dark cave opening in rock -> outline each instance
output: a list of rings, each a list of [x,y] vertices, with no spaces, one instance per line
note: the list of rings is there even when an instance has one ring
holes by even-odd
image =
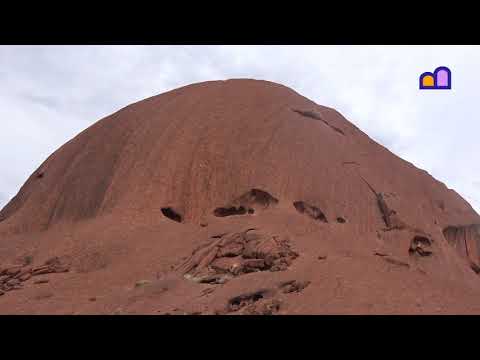
[[[303,201],[297,201],[293,203],[293,204],[295,208],[299,213],[307,215],[315,220],[321,221],[327,223],[328,221],[326,217],[322,211],[317,207],[309,204]]]
[[[257,206],[261,207],[265,209],[272,206],[278,204],[279,200],[273,196],[269,193],[261,189],[253,188],[236,199],[231,203],[234,205],[240,205],[248,208],[252,206],[254,207]]]
[[[269,193],[265,191],[258,189],[253,189],[250,191],[250,195],[254,202],[262,205],[266,207],[272,205],[278,204],[278,200]]]
[[[182,221],[182,216],[170,207],[164,207],[166,208],[161,208],[161,211],[164,216],[174,221],[181,223]]]
[[[247,209],[243,206],[236,207],[232,206],[227,208],[223,207],[216,208],[214,211],[214,215],[218,217],[223,217],[235,215],[244,215],[247,213]],[[250,214],[250,210],[249,208],[249,212]]]
[[[432,240],[428,238],[425,236],[419,235],[415,235],[411,242],[411,244],[409,250],[409,254],[412,255],[417,254],[423,257],[432,255],[432,251],[430,249],[431,243],[432,245]]]

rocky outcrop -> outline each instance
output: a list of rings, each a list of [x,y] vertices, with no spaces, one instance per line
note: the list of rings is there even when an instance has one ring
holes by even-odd
[[[249,229],[241,233],[223,234],[212,238],[195,250],[187,260],[178,266],[177,270],[185,275],[187,279],[203,283],[222,283],[231,278],[247,273],[262,271],[279,271],[286,270],[299,255],[290,248],[290,243],[288,239],[259,232],[255,229]]]
[[[69,265],[63,261],[59,257],[55,257],[48,260],[41,266],[21,265],[7,266],[0,269],[0,291],[5,292],[22,289],[23,285],[21,284],[36,276],[54,273],[61,273],[69,271]],[[35,283],[39,283],[37,280]]]

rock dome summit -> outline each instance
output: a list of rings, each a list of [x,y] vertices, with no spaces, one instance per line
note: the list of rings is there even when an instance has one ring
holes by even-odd
[[[259,80],[239,79],[192,84],[134,103],[95,123],[55,151],[26,181],[16,196],[0,212],[0,314],[416,314],[480,314],[480,217],[462,197],[425,172],[379,145],[334,109],[317,104],[283,85]]]

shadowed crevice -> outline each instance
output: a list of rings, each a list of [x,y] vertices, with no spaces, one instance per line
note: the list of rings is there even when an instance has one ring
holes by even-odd
[[[182,216],[173,209],[169,207],[164,207],[166,208],[161,208],[161,211],[164,216],[174,221],[181,223],[182,221]]]
[[[344,131],[339,128],[332,125],[330,123],[323,119],[323,117],[318,113],[314,111],[309,110],[305,111],[296,109],[291,110],[295,112],[302,116],[310,118],[321,121],[333,130],[341,134],[341,135],[345,135]]]
[[[304,214],[310,217],[315,220],[321,221],[327,223],[328,221],[326,217],[322,211],[317,207],[309,204],[303,201],[297,201],[293,203],[293,204],[295,208],[299,213]]]

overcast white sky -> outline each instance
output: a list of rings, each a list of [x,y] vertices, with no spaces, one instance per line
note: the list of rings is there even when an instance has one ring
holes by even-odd
[[[479,135],[480,123],[477,114],[480,98],[476,84],[480,84],[480,47],[476,46],[0,46],[0,117],[2,124],[0,135],[0,198],[0,209],[14,196],[30,174],[55,150],[82,130],[103,117],[133,102],[191,83],[209,80],[236,78],[251,78],[268,80],[284,84],[319,104],[335,108],[353,123],[396,154],[422,168],[458,192],[479,211],[480,207],[480,162],[476,160],[480,149]],[[431,71],[442,64],[452,70],[452,91],[419,91],[418,78],[422,72]]]

